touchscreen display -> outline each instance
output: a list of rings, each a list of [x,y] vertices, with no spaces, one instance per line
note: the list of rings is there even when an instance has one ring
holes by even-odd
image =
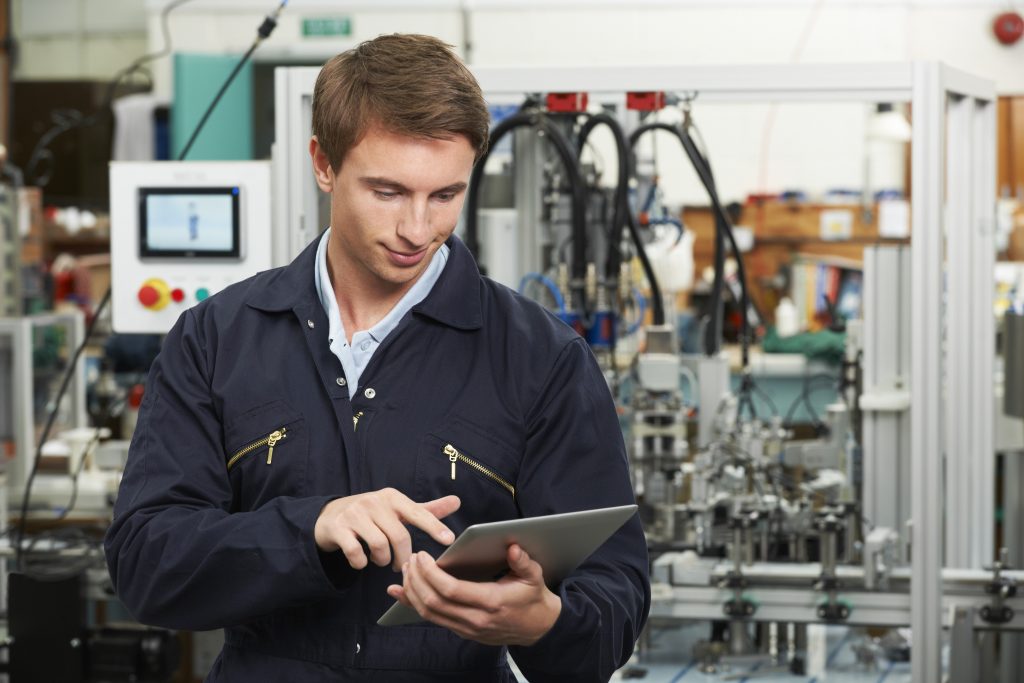
[[[239,257],[239,187],[222,188],[140,188],[140,253],[144,257]]]

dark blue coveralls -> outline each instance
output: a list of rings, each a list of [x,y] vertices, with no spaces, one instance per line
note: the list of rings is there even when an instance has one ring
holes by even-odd
[[[185,311],[167,337],[151,372],[106,545],[107,562],[120,599],[137,619],[150,625],[193,630],[225,628],[225,646],[206,680],[215,682],[294,681],[513,681],[504,648],[481,645],[429,624],[382,628],[374,622],[392,603],[385,586],[402,581],[388,566],[351,570],[341,552],[321,553],[314,543],[314,524],[323,506],[333,498],[392,487],[420,502],[456,493],[462,507],[443,521],[457,534],[470,524],[632,503],[625,449],[610,392],[586,343],[542,307],[481,276],[465,245],[452,236],[450,258],[437,284],[376,350],[351,401],[340,363],[327,346],[328,320],[317,297],[314,280],[316,240],[288,266],[261,273]],[[628,659],[648,613],[650,598],[646,543],[636,515],[557,588],[563,608],[553,628],[535,646],[507,648],[530,681],[604,681]],[[458,461],[455,479],[444,447],[449,444],[485,467],[490,476]],[[443,549],[423,532],[412,528],[413,548],[437,556]]]

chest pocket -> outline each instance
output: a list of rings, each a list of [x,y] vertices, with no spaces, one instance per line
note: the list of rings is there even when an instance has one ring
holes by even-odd
[[[304,496],[307,488],[308,436],[304,418],[282,401],[275,400],[244,413],[227,424],[225,432],[225,463],[234,491],[234,508],[240,511],[253,510],[276,496]]]
[[[519,468],[519,458],[517,453],[478,427],[460,419],[454,419],[427,434],[419,445],[416,467],[416,500],[425,501],[453,494],[461,499],[460,509],[444,521],[456,533],[473,524],[520,517],[516,497],[516,480]]]

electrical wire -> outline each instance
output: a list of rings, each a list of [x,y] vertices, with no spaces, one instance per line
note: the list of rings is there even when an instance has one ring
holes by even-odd
[[[30,471],[25,484],[22,501],[20,518],[18,523],[15,547],[15,565],[19,571],[24,571],[23,556],[23,541],[26,530],[29,504],[32,486],[42,458],[42,451],[44,444],[48,442],[63,397],[66,393],[79,359],[88,343],[103,312],[110,300],[111,290],[108,288],[96,309],[85,331],[83,339],[68,362],[63,378],[40,436]]]
[[[626,332],[627,336],[636,333],[642,327],[647,308],[647,301],[642,292],[638,289],[634,287],[632,290],[632,296],[636,303],[637,314],[635,322],[628,325]]]
[[[74,507],[77,501],[79,486],[79,479],[90,450],[99,443],[101,430],[98,427],[95,434],[85,447],[72,476],[72,492],[68,503],[55,519],[58,521],[65,519]]]
[[[742,327],[740,337],[743,369],[749,367],[749,294],[745,269],[742,256],[734,237],[731,220],[720,202],[710,164],[694,143],[686,128],[659,122],[653,122],[639,127],[630,134],[631,147],[635,146],[640,137],[651,131],[660,130],[672,133],[679,141],[710,198],[716,219],[715,276],[712,293],[711,323],[708,327],[705,336],[705,354],[716,355],[720,347],[721,311],[724,283],[724,257],[725,239],[729,240],[737,265],[737,277],[741,286],[741,313]]]
[[[837,378],[822,372],[821,374],[805,376],[802,391],[792,402],[784,420],[784,424],[787,428],[792,426],[798,406],[803,405],[816,431],[820,433],[826,428],[809,399],[813,394],[826,389],[834,388],[838,382]],[[811,389],[813,384],[827,379],[829,385]]]
[[[519,293],[525,295],[527,286],[529,282],[537,282],[543,284],[547,289],[554,299],[560,313],[564,313],[566,310],[565,300],[557,284],[547,276],[537,273],[530,273],[523,276],[520,281],[518,289]]]

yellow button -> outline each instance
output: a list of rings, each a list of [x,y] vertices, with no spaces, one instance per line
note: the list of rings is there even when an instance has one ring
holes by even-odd
[[[154,311],[159,311],[166,307],[171,301],[171,290],[167,283],[161,279],[157,278],[152,278],[145,281],[138,291],[138,300],[147,308]]]

